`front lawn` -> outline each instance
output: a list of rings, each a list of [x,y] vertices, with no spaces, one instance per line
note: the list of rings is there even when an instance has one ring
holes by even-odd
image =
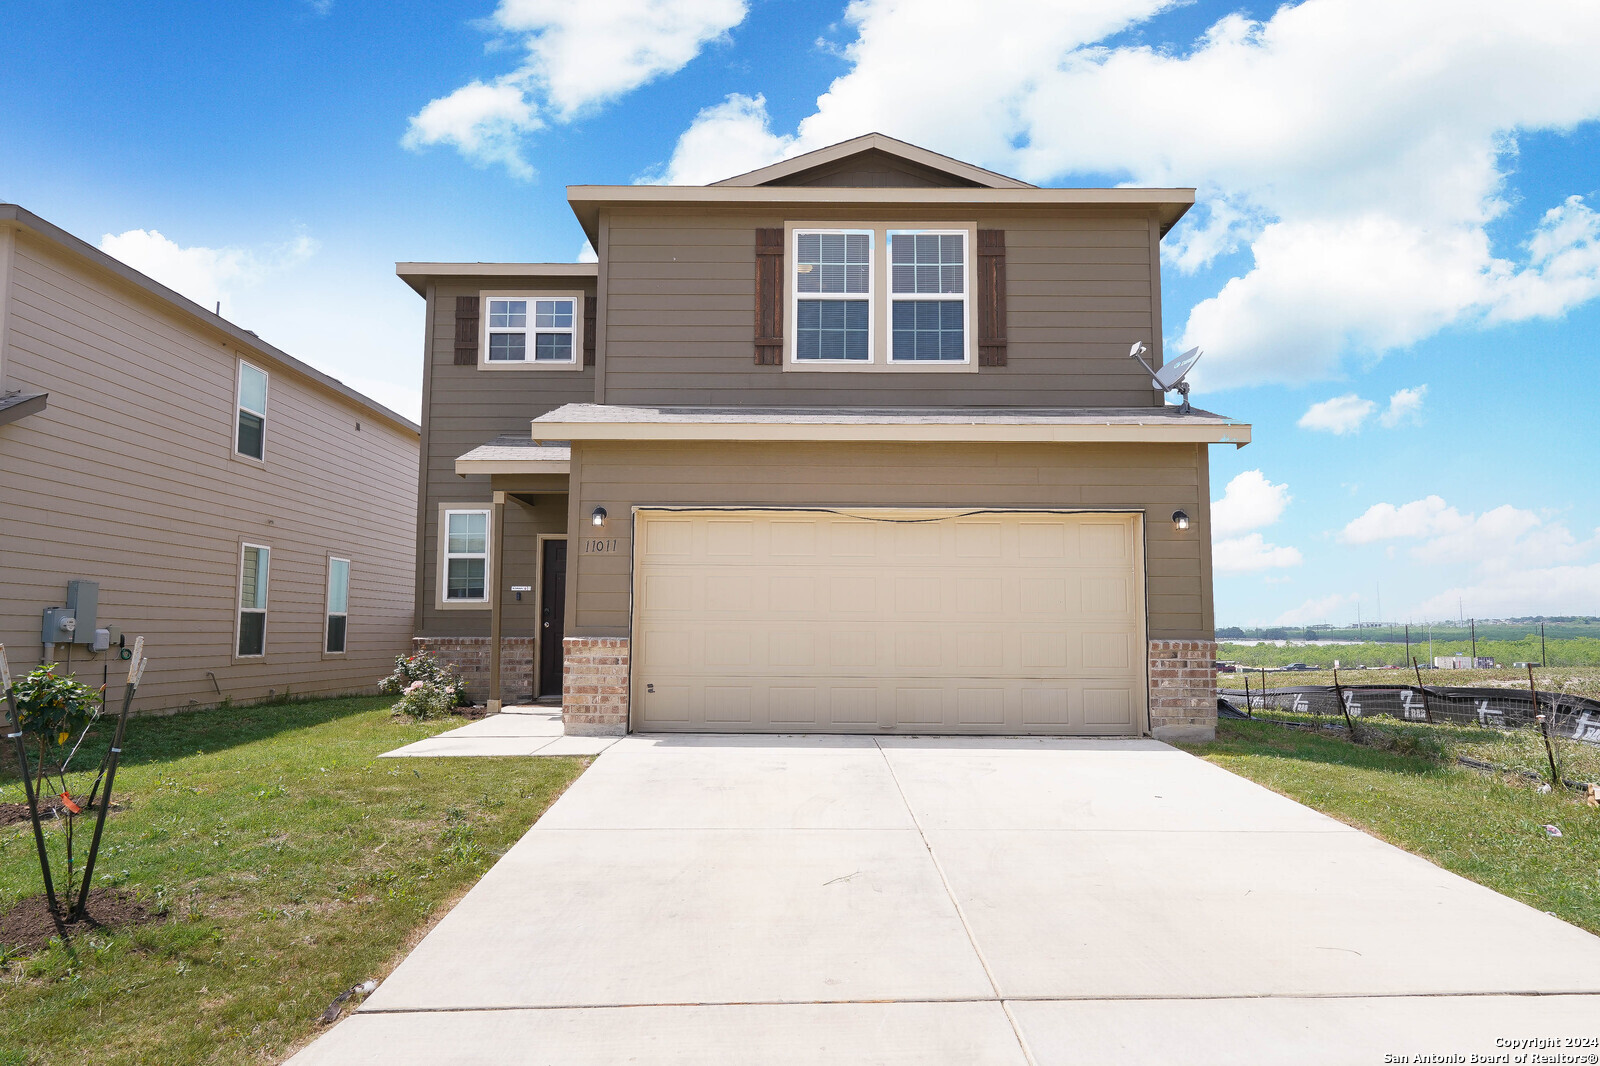
[[[1446,759],[1357,745],[1340,735],[1307,731],[1259,721],[1222,720],[1215,743],[1184,746],[1205,759],[1427,859],[1447,869],[1594,932],[1600,934],[1600,811],[1586,806],[1570,792],[1539,794],[1536,782],[1471,770],[1448,761],[1448,745],[1440,752]],[[1564,835],[1552,839],[1541,826],[1557,825]]]
[[[169,913],[164,922],[118,931],[100,931],[27,957],[5,952],[0,977],[0,1066],[60,1063],[273,1063],[313,1033],[315,1020],[337,994],[368,978],[382,978],[434,918],[506,851],[586,766],[587,758],[376,760],[377,754],[462,724],[458,718],[414,724],[390,719],[390,698],[373,697],[262,706],[131,720],[114,797],[123,807],[108,818],[95,884],[130,888]],[[30,829],[25,823],[0,829],[0,911],[41,889]],[[0,784],[0,803],[23,798],[19,781]],[[102,735],[84,746],[92,767],[107,741]]]

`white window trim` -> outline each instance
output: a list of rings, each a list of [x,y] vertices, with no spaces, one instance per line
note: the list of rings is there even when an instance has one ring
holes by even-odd
[[[267,428],[268,420],[266,408],[270,403],[270,383],[271,375],[268,370],[239,357],[236,367],[235,402],[230,431],[231,435],[230,448],[233,457],[247,462],[264,464],[267,451]],[[262,454],[259,458],[239,451],[239,416],[242,411],[261,417],[262,423]],[[246,366],[257,371],[266,378],[265,401],[263,410],[259,411],[243,406],[242,397],[243,378]]]
[[[267,651],[267,614],[270,606],[271,546],[248,541],[241,540],[239,550],[235,584],[235,624],[233,636],[232,657],[237,660],[252,660],[265,658]],[[243,566],[246,551],[253,548],[265,553],[266,569],[266,579],[263,585],[263,604],[256,608],[246,608],[242,607],[244,573]],[[262,614],[262,649],[259,654],[243,655],[239,653],[239,642],[242,631],[242,618],[245,613]]]
[[[326,559],[326,567],[324,625],[322,649],[324,658],[342,658],[348,655],[350,634],[349,630],[350,578],[353,567],[351,558],[329,554]],[[345,595],[346,610],[342,612],[332,612],[331,601],[333,565],[336,561],[345,563],[346,568]],[[336,615],[345,618],[344,645],[343,650],[336,652],[329,651],[327,647],[331,620]]]
[[[436,529],[436,584],[435,607],[442,610],[492,610],[495,591],[495,565],[496,552],[493,507],[490,503],[453,502],[438,504],[438,521]],[[448,516],[452,513],[474,513],[481,512],[486,515],[485,566],[485,598],[480,600],[447,599],[448,547]]]
[[[922,374],[975,373],[979,370],[976,330],[976,222],[924,222],[908,221],[843,225],[838,220],[814,222],[798,221],[785,224],[784,289],[784,346],[783,371],[805,373],[909,373]],[[964,323],[965,359],[961,361],[937,362],[892,361],[890,327],[893,295],[890,290],[888,238],[889,233],[961,233],[964,238]],[[797,233],[870,232],[872,245],[869,255],[869,322],[868,359],[864,361],[797,359],[797,307],[800,296],[796,286]]]
[[[975,302],[971,291],[974,279],[974,251],[975,232],[959,228],[910,228],[895,226],[886,229],[884,237],[886,266],[886,308],[885,359],[895,367],[924,369],[938,365],[964,365],[975,362],[974,316],[973,311]],[[961,294],[965,358],[961,361],[936,361],[893,360],[893,305],[897,302],[949,302],[953,294],[939,293],[894,293],[892,281],[893,262],[889,240],[896,234],[959,235],[963,236],[963,290]]]
[[[480,292],[479,369],[498,371],[540,370],[547,371],[580,370],[584,368],[584,330],[585,292],[572,290],[507,290]],[[522,361],[504,360],[491,361],[488,357],[491,332],[489,324],[489,302],[494,299],[528,300],[531,305],[535,300],[571,299],[574,307],[572,332],[573,346],[573,359],[566,361],[539,361],[533,358],[535,345],[531,343],[526,346],[527,357]],[[521,330],[532,340],[537,328],[531,324]],[[530,305],[529,316],[533,317],[534,311]],[[514,330],[501,330],[497,332],[519,332]]]
[[[800,226],[790,228],[786,235],[785,269],[788,273],[786,359],[801,368],[844,368],[865,366],[874,362],[877,332],[874,328],[878,274],[878,238],[872,227]],[[866,360],[800,360],[798,354],[798,306],[803,301],[835,302],[866,301],[868,309],[867,355]],[[867,288],[866,293],[800,293],[796,281],[798,262],[798,243],[801,236],[810,234],[827,235],[864,235],[868,237]]]

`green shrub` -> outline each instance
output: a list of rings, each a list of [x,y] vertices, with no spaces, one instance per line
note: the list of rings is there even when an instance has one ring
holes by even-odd
[[[455,687],[421,679],[414,681],[403,690],[393,708],[393,713],[419,720],[438,718],[449,714],[457,705],[457,691]]]
[[[430,653],[423,652],[410,656],[396,657],[394,672],[379,682],[380,693],[403,696],[422,690],[415,688],[419,682],[426,683],[440,692],[448,692],[452,701],[445,708],[470,705],[463,682],[454,667],[439,660]],[[438,693],[431,693],[429,699],[438,699]],[[412,717],[432,717],[432,715],[412,715]]]

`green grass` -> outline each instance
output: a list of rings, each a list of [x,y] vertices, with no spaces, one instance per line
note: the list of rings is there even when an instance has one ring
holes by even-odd
[[[1207,760],[1428,859],[1449,870],[1600,934],[1600,811],[1585,806],[1570,794],[1540,794],[1533,783],[1475,771],[1435,758],[1358,745],[1335,735],[1324,735],[1264,722],[1223,720],[1215,743],[1185,746]],[[1565,835],[1550,839],[1541,826],[1556,824]]]
[[[1287,644],[1242,644],[1221,640],[1216,657],[1251,667],[1283,667],[1295,662],[1330,670],[1337,659],[1345,668],[1395,666],[1410,671],[1413,658],[1423,665],[1425,677],[1434,656],[1468,655],[1474,646],[1467,640],[1443,640],[1436,637],[1431,646],[1425,637],[1418,641],[1415,632],[1409,650],[1404,643],[1367,641],[1359,644],[1311,643]],[[1490,658],[1511,673],[1521,673],[1510,666],[1516,661],[1547,664],[1535,673],[1542,678],[1550,670],[1584,669],[1592,677],[1600,665],[1600,637],[1550,638],[1542,645],[1536,634],[1516,640],[1490,640],[1480,637],[1476,643],[1477,656]],[[1456,679],[1436,681],[1440,684],[1464,684],[1457,676],[1471,671],[1434,671],[1435,676]]]
[[[95,883],[128,887],[169,910],[167,922],[123,931],[100,932],[28,957],[7,956],[0,972],[0,1064],[274,1062],[313,1033],[314,1021],[335,995],[363,980],[383,977],[417,935],[523,833],[589,762],[585,759],[376,760],[378,753],[461,724],[459,719],[415,724],[389,718],[390,698],[352,698],[131,720],[115,797],[125,808],[109,817]],[[0,830],[0,908],[42,890],[30,831],[25,824]],[[22,798],[20,782],[0,785],[0,802]],[[102,737],[85,746],[92,767],[106,742]]]

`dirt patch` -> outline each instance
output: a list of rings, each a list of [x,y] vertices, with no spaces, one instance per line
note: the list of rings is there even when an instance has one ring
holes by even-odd
[[[25,898],[0,915],[0,945],[12,950],[31,953],[41,950],[56,936],[69,938],[103,928],[117,928],[160,921],[166,913],[151,910],[133,893],[124,889],[98,888],[90,892],[86,905],[86,914],[69,923],[50,910],[43,894]]]
[[[491,712],[484,705],[454,707],[450,713],[452,716],[475,720],[489,717]]]
[[[0,803],[0,827],[27,822],[31,819],[28,805],[24,802]],[[67,812],[62,809],[60,797],[39,797],[39,807],[41,818],[46,819],[65,816]],[[74,797],[74,802],[80,807],[82,814],[95,810],[95,805],[90,803],[85,796]],[[114,801],[108,813],[116,813],[120,808],[120,804]]]

